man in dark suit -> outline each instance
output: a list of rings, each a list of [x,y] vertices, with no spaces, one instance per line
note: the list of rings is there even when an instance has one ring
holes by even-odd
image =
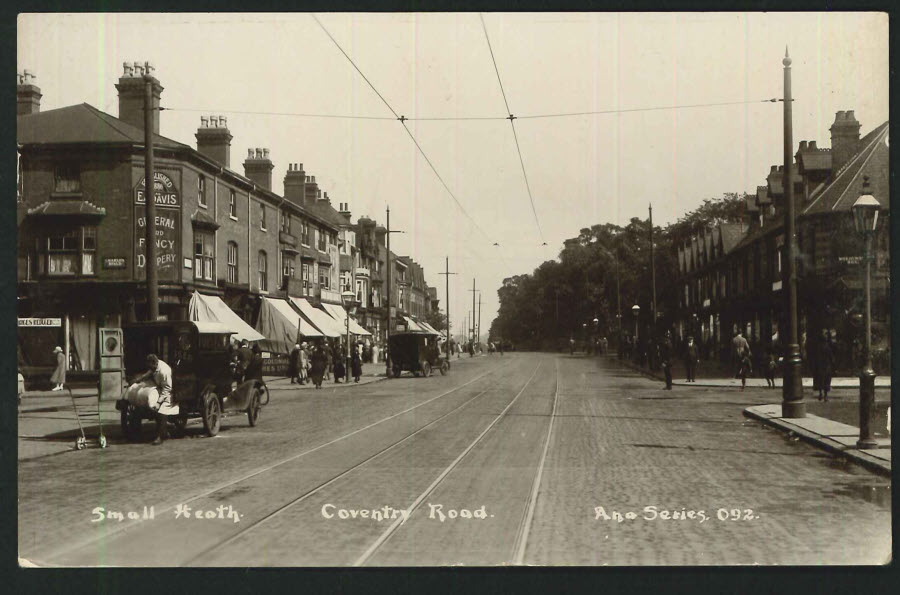
[[[671,360],[672,352],[672,346],[670,333],[667,331],[659,345],[659,362],[664,372],[666,385],[664,390],[672,390]]]
[[[695,373],[697,364],[699,360],[699,355],[697,347],[692,336],[689,335],[685,351],[685,362],[687,382],[695,382]]]

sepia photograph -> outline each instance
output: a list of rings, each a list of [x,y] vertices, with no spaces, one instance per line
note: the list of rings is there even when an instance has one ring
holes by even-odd
[[[46,568],[583,567],[885,566],[892,562],[889,20],[887,12],[19,13],[16,23],[16,261],[17,407],[15,536],[23,575]]]

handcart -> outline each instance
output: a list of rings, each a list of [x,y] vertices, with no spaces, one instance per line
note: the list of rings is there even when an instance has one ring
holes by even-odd
[[[100,398],[98,393],[95,403],[89,396],[82,399],[89,402],[80,404],[68,386],[63,387],[68,393],[72,402],[74,413],[79,426],[80,434],[76,439],[75,450],[81,450],[87,447],[87,438],[82,420],[92,420],[96,419],[99,430],[99,434],[96,441],[101,449],[107,447],[107,441],[103,432],[102,417],[100,410]]]

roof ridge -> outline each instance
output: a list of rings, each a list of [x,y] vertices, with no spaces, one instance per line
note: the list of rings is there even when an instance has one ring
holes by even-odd
[[[91,114],[99,120],[114,130],[121,135],[128,137],[128,135],[120,129],[114,125],[102,116],[109,115],[104,112],[85,102],[83,102],[79,105],[86,107]]]
[[[869,151],[867,156],[842,192],[832,206],[831,210],[834,211],[841,202],[849,189],[864,169],[866,165],[874,154],[879,140],[886,132],[887,127],[873,138],[873,140],[863,151]],[[861,151],[857,157],[861,157],[862,153]]]
[[[836,183],[861,156],[865,152],[877,142],[884,130],[888,130],[888,120],[871,131],[867,136],[876,132],[880,128],[884,128],[881,132],[875,135],[872,139],[864,148],[860,150],[846,163],[838,171],[835,176],[815,199],[803,210],[803,214],[807,213],[827,191],[829,187]],[[843,196],[845,190],[834,204],[837,204]]]

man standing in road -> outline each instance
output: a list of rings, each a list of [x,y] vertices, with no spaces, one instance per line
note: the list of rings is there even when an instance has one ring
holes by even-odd
[[[295,345],[290,354],[288,373],[289,373],[291,385],[297,382],[302,383],[302,378],[300,374],[300,359],[301,347],[299,343]]]

